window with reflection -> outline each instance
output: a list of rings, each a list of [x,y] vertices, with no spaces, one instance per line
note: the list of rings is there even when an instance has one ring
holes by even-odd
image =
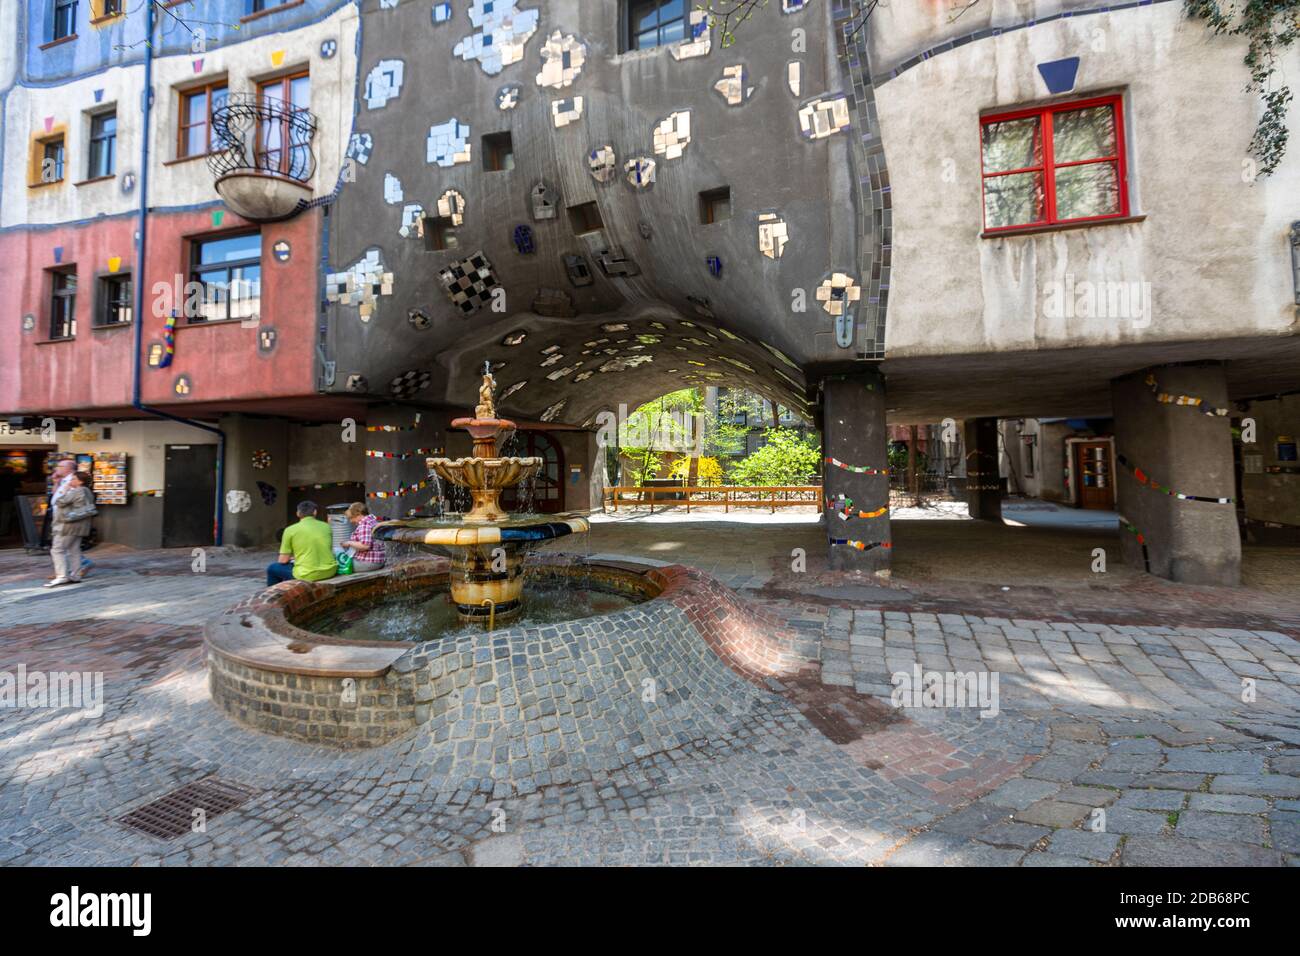
[[[203,289],[196,309],[187,309],[188,323],[252,319],[260,315],[261,237],[259,231],[194,241],[192,245],[190,281],[198,283]]]
[[[685,38],[687,7],[686,0],[629,0],[627,7],[627,32],[625,50],[643,49],[680,42]]]
[[[308,74],[300,73],[259,84],[259,102],[264,108],[258,131],[257,168],[299,180],[307,180],[311,169],[310,143],[299,131],[296,135],[293,119],[293,110],[308,110],[310,106],[310,83]]]
[[[995,115],[981,120],[981,136],[984,224],[988,231],[1127,217],[1128,207],[1121,97],[1115,96]]]

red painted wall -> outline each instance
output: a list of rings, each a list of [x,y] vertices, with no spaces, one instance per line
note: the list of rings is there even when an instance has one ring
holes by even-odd
[[[98,276],[109,274],[109,257],[121,256],[121,270],[139,278],[134,263],[135,216],[65,226],[14,230],[0,235],[0,335],[17,350],[17,360],[0,361],[0,413],[36,414],[121,409],[131,403],[133,329],[128,327],[101,330],[92,327]],[[163,319],[153,316],[154,284],[188,280],[189,238],[247,228],[250,224],[226,210],[219,229],[213,228],[213,210],[152,213],[149,228],[143,344],[143,401],[182,410],[187,403],[266,399],[268,411],[274,411],[276,398],[315,396],[314,335],[318,296],[319,210],[311,210],[287,221],[262,226],[261,325],[277,329],[276,349],[266,357],[258,352],[258,330],[235,323],[187,326],[183,317],[177,323],[175,356],[169,369],[150,368],[147,363],[149,343],[161,340]],[[77,333],[74,341],[48,342],[54,247],[62,247],[62,265],[76,265],[78,274]],[[289,241],[291,252],[288,262],[277,262],[271,249],[279,240]],[[188,396],[178,397],[172,387],[180,374],[187,374],[193,386]],[[26,313],[36,316],[36,329],[24,333],[21,320]]]

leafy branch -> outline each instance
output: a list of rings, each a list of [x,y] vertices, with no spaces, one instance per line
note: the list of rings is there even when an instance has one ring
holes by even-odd
[[[1300,38],[1300,0],[1225,0],[1185,0],[1185,8],[1190,18],[1204,20],[1215,34],[1248,37],[1249,43],[1244,62],[1251,71],[1246,91],[1259,93],[1264,108],[1247,150],[1261,163],[1260,175],[1268,175],[1275,171],[1284,156],[1289,138],[1286,120],[1288,106],[1294,95],[1286,84],[1277,85],[1276,75],[1278,58]]]

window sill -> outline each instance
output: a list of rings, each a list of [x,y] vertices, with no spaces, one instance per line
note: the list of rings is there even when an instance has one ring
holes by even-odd
[[[103,176],[95,177],[80,181],[72,184],[77,187],[113,180],[116,179],[116,173]]]
[[[205,159],[213,153],[206,152],[204,153],[178,157],[171,160],[163,161],[162,166],[171,166],[191,162],[196,160]]]
[[[248,321],[248,328],[255,328],[261,325],[260,315],[255,321],[251,319],[233,318],[221,320],[210,320],[182,323],[178,321],[175,328],[177,332],[184,330],[218,326],[228,326],[232,325],[241,326]]]
[[[245,15],[240,18],[240,23],[247,23],[279,12],[303,5],[304,0],[292,0],[292,2],[287,3]]]
[[[39,46],[39,49],[43,51],[74,41],[79,37],[76,33],[53,40]]]
[[[28,189],[40,189],[48,187],[62,185],[65,180],[61,178],[61,179],[45,182],[28,183]]]
[[[979,236],[984,239],[994,239],[1059,232],[1077,229],[1139,223],[1148,218],[1144,214],[1121,217],[1044,225],[1038,225],[983,232]]]
[[[35,344],[39,346],[57,344],[61,343],[76,342],[76,336],[65,336],[67,337],[49,338],[38,340]]]
[[[92,18],[89,23],[93,26],[101,26],[122,18],[125,15],[120,11],[111,13]]]
[[[107,323],[92,325],[91,332],[97,332],[110,331],[131,328],[131,322],[118,322],[116,323]]]

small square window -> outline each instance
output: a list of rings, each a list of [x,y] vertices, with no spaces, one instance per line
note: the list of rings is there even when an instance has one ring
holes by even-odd
[[[60,182],[64,179],[65,171],[65,143],[63,135],[46,139],[38,142],[38,151],[39,167],[37,171],[37,184],[43,184]]]
[[[482,137],[482,152],[483,170],[488,171],[506,171],[514,169],[514,159],[511,133],[507,131],[497,133],[487,134]]]
[[[99,281],[98,311],[95,317],[95,326],[100,327],[109,327],[129,324],[132,316],[132,287],[130,274],[116,274],[102,277]]]
[[[702,224],[711,224],[726,220],[731,218],[731,202],[729,185],[699,193],[700,205],[700,220]]]
[[[423,229],[424,244],[426,251],[442,251],[460,248],[456,230],[450,217],[424,217],[422,225]]]
[[[593,201],[568,207],[568,213],[571,225],[576,236],[597,232],[603,229],[603,220],[596,202]]]

